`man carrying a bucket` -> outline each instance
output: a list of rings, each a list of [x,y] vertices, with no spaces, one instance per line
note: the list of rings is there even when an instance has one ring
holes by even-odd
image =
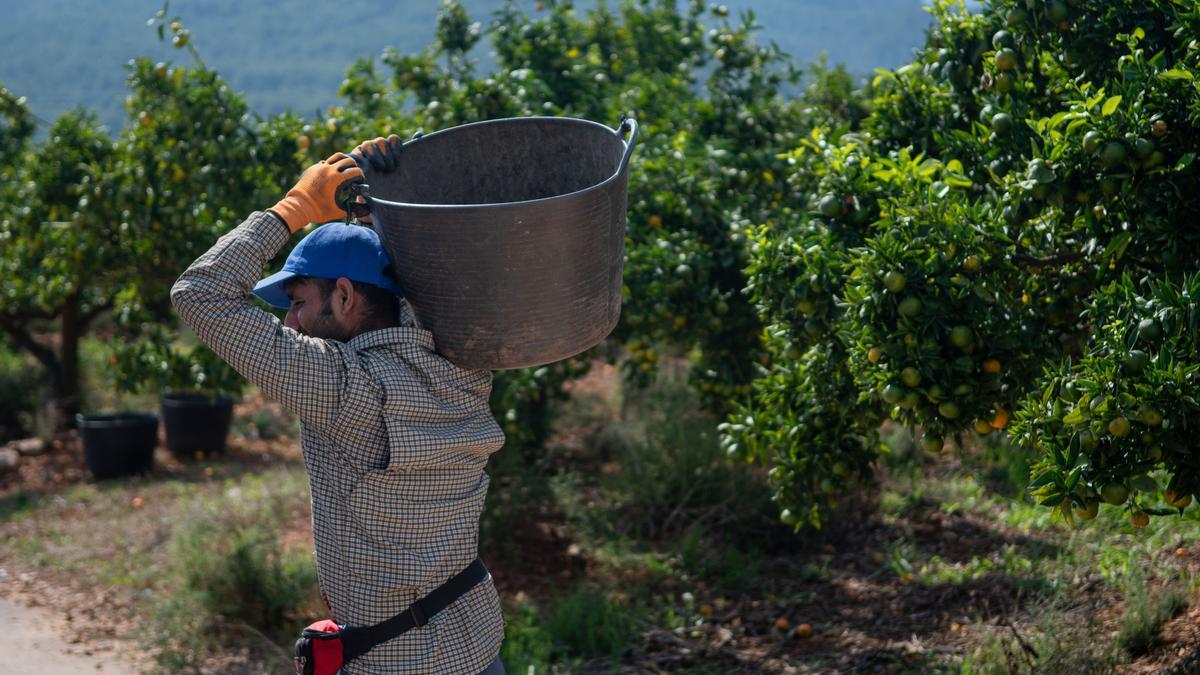
[[[380,172],[396,169],[400,141],[394,136],[361,144],[350,156],[339,153],[310,167],[278,204],[255,214],[221,238],[181,275],[170,295],[183,322],[243,376],[298,417],[312,500],[312,521],[320,588],[333,619],[312,624],[297,644],[296,670],[308,673],[504,673],[498,656],[503,636],[503,617],[492,579],[477,557],[478,524],[489,481],[484,468],[490,454],[501,448],[504,438],[490,411],[491,371],[461,369],[435,353],[432,334],[417,326],[388,269],[388,258],[372,228],[334,222],[347,216],[334,200],[339,189],[364,177],[360,163]],[[264,267],[299,229],[327,221],[298,243],[280,272],[258,281]],[[288,311],[284,322],[254,304],[250,294]]]

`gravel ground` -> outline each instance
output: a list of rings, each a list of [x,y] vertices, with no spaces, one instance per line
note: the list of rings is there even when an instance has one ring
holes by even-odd
[[[116,655],[91,656],[85,653],[83,647],[72,647],[64,636],[65,621],[55,613],[47,609],[26,606],[10,598],[0,597],[0,625],[4,626],[7,648],[0,650],[0,673],[11,675],[77,675],[99,673],[128,673],[137,670]]]

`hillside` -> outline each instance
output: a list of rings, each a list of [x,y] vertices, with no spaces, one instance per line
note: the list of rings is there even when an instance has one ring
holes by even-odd
[[[377,55],[389,45],[405,52],[417,51],[431,42],[439,0],[390,3],[350,0],[334,3],[304,3],[293,0],[266,0],[255,4],[228,0],[176,0],[170,10],[182,17],[206,63],[217,68],[260,114],[291,109],[305,114],[333,103],[345,69],[357,57]],[[36,3],[0,0],[0,83],[28,98],[36,115],[48,121],[64,110],[78,105],[99,111],[104,122],[115,128],[123,123],[124,65],[132,56],[147,55],[167,61],[185,56],[160,42],[145,22],[161,7],[155,0],[109,0],[100,13],[86,3],[57,0]],[[762,39],[775,41],[799,62],[810,61],[823,51],[858,73],[905,63],[929,21],[918,0],[724,0],[734,14],[752,7],[763,27]],[[504,0],[466,0],[473,17],[486,23]],[[486,65],[490,45],[482,44],[475,56]],[[518,0],[518,4],[532,11],[532,1]],[[580,12],[596,3],[579,2]]]

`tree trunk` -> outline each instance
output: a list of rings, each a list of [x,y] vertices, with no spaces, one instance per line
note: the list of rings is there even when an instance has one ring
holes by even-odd
[[[83,310],[79,295],[72,295],[65,299],[57,314],[41,314],[0,316],[0,330],[8,334],[15,346],[33,355],[45,370],[50,387],[50,399],[42,404],[46,417],[44,432],[52,434],[70,428],[81,406],[79,351],[81,340],[94,319],[112,307],[108,302]],[[29,324],[55,318],[59,321],[58,346],[36,340]]]
[[[51,370],[52,374],[51,429],[56,432],[69,427],[74,421],[75,416],[80,410],[79,355],[79,345],[84,326],[80,319],[79,297],[74,295],[69,297],[63,305],[60,317],[60,346],[58,360],[58,367]]]

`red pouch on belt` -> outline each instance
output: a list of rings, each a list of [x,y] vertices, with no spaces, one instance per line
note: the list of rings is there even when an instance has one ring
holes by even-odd
[[[303,631],[295,646],[295,669],[298,674],[307,675],[336,675],[344,662],[344,651],[342,640],[343,627],[330,620],[322,620],[312,624]]]

